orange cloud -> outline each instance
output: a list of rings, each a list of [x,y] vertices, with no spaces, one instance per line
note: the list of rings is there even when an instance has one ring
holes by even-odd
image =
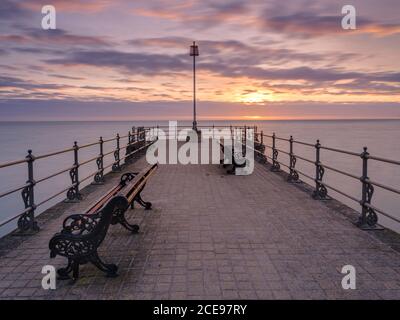
[[[113,4],[116,1],[104,0],[86,0],[82,1],[60,0],[53,0],[49,3],[56,8],[56,10],[67,12],[76,12],[83,13],[87,12],[92,13],[101,11]],[[40,0],[31,0],[29,1],[25,1],[21,3],[21,7],[29,10],[36,11],[40,12],[41,8],[46,4]]]

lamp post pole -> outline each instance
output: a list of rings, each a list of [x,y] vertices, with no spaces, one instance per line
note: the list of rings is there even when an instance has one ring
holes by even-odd
[[[193,56],[193,130],[197,131],[196,111],[196,60],[196,56],[199,56],[199,52],[198,47],[195,42],[192,43],[194,44],[190,46],[190,56]]]

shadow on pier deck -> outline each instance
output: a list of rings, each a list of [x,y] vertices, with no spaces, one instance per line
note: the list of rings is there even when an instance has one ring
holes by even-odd
[[[283,182],[281,176],[267,170],[265,166],[256,163],[254,174],[247,176],[229,176],[219,165],[161,165],[146,187],[143,195],[153,203],[153,211],[133,210],[130,214],[141,226],[141,233],[134,235],[119,226],[112,226],[100,250],[103,260],[119,264],[119,278],[107,278],[90,264],[81,267],[81,277],[73,286],[66,281],[58,281],[56,290],[41,289],[42,267],[48,263],[60,268],[66,262],[63,258],[49,259],[48,241],[52,235],[60,230],[62,221],[68,214],[80,212],[120,179],[118,174],[109,174],[104,187],[90,186],[84,190],[85,200],[75,204],[60,204],[40,216],[41,230],[38,234],[20,239],[7,237],[0,241],[0,249],[4,251],[0,259],[0,299],[26,298],[49,299],[286,299],[400,299],[400,254],[367,232],[359,230],[342,214],[331,208],[325,203],[314,200],[297,186]],[[357,290],[343,290],[341,286],[343,265],[354,265],[357,273]],[[123,171],[129,171],[146,166],[143,158]],[[6,242],[20,242],[12,248]]]

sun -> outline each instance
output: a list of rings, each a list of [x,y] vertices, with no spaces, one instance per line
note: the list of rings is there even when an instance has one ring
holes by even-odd
[[[248,104],[254,104],[263,103],[267,100],[269,100],[269,94],[261,92],[253,92],[246,94],[242,95],[239,99],[240,102]]]

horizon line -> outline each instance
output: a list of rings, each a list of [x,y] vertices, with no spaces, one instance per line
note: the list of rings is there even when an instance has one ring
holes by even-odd
[[[291,118],[269,119],[268,118],[262,119],[250,119],[252,118],[245,119],[241,118],[223,119],[201,119],[197,121],[209,122],[216,121],[214,122],[239,121],[251,121],[255,122],[262,121],[381,121],[396,120],[400,120],[400,117],[396,117],[394,118],[302,118]],[[142,121],[147,122],[154,122],[161,121],[159,122],[180,121],[194,121],[191,119],[153,119],[155,120],[147,119],[130,119],[126,120],[116,119],[98,119],[76,120],[72,119],[66,120],[55,119],[41,120],[21,120],[16,119],[12,120],[0,120],[0,123],[23,122],[138,122]]]

